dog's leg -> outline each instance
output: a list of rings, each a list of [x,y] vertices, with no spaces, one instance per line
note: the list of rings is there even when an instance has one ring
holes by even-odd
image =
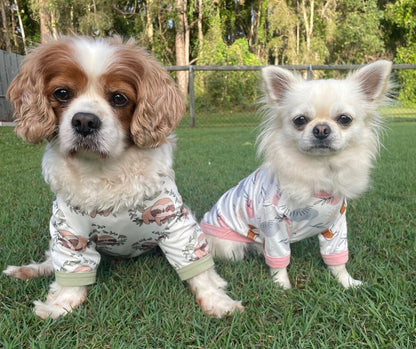
[[[361,286],[362,282],[358,280],[353,279],[348,272],[344,263],[343,265],[332,266],[328,266],[329,269],[332,275],[335,276],[339,283],[341,283],[343,287],[347,289],[352,287],[352,288]]]
[[[270,268],[270,272],[273,278],[273,281],[283,288],[285,290],[290,289],[291,285],[287,271],[287,268]]]
[[[38,301],[34,301],[35,307],[34,311],[40,318],[45,319],[49,317],[49,316],[53,319],[63,316],[72,311],[72,309],[78,306],[84,302],[88,292],[88,286],[79,286],[75,287],[71,286],[61,286],[54,282],[53,282],[50,287],[49,293],[45,302]]]
[[[216,272],[214,268],[208,270],[188,280],[188,282],[192,291],[196,296],[198,302],[202,310],[210,315],[220,318],[225,315],[238,311],[242,312],[244,309],[240,301],[235,301],[228,296],[223,289],[228,284]]]
[[[206,238],[212,255],[219,258],[224,259],[240,260],[244,259],[245,254],[247,249],[247,243],[230,240],[222,239],[214,236],[206,235]]]
[[[48,276],[52,275],[53,271],[52,259],[51,259],[49,251],[45,253],[47,258],[43,263],[32,263],[27,265],[21,266],[9,266],[2,272],[11,277],[16,279],[25,280],[42,276]]]

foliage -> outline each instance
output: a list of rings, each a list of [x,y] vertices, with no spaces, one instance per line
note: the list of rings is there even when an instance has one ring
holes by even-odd
[[[96,36],[106,36],[116,34],[135,37],[139,43],[149,49],[166,65],[175,65],[178,61],[194,64],[349,64],[361,64],[381,58],[393,59],[397,62],[412,63],[412,46],[416,41],[416,2],[412,0],[368,0],[217,0],[213,1],[197,0],[1,0],[0,9],[4,10],[0,19],[0,48],[22,53],[29,47],[40,41],[41,11],[47,16],[46,26],[53,35],[73,33]],[[243,93],[236,91],[237,84],[214,80],[212,75],[205,84],[198,87],[201,93],[208,93],[208,87],[214,95],[206,97],[207,105],[212,102],[228,105],[234,101],[235,105],[245,107]],[[400,94],[400,98],[414,100],[412,96],[412,82],[408,73],[399,74],[406,91]],[[240,80],[240,85],[250,90],[253,82],[257,79],[250,73],[247,81],[239,76],[226,78],[233,81]],[[177,30],[179,21],[184,23],[183,33]],[[19,4],[20,13],[16,9],[15,3]],[[224,93],[235,95],[225,98]],[[182,48],[177,42],[185,42]],[[19,15],[22,22],[22,29],[19,23]],[[179,36],[183,36],[182,40],[176,40]],[[187,73],[177,72],[182,76]],[[246,91],[251,95],[254,91]]]
[[[387,8],[386,17],[390,18],[391,22],[395,25],[396,29],[401,35],[401,45],[397,47],[394,61],[397,63],[401,63],[416,64],[416,2],[412,0],[403,0],[390,4]],[[416,71],[412,70],[407,71],[405,70],[398,73],[398,77],[400,85],[399,99],[405,103],[416,103]]]
[[[416,70],[402,70],[397,73],[400,86],[401,86],[398,98],[405,103],[416,103]],[[416,44],[407,47],[403,47],[399,48],[395,60],[396,63],[407,63],[416,64]]]
[[[378,9],[376,0],[365,1],[357,0],[342,0],[338,2],[337,20],[338,24],[335,31],[335,38],[332,47],[331,61],[338,64],[361,64],[381,58],[388,58],[386,55],[380,27],[380,23],[384,13]]]
[[[208,72],[200,73],[203,77],[197,80],[196,88],[197,100],[199,103],[198,108],[212,111],[229,110],[240,111],[249,108],[253,109],[253,100],[256,100],[259,82],[258,77],[258,73],[245,71],[239,72]],[[200,65],[228,65],[232,66],[245,65],[259,65],[260,63],[256,57],[249,50],[247,42],[243,39],[238,39],[228,47],[224,41],[217,39],[222,36],[221,25],[214,25],[220,20],[218,14],[213,20],[212,28],[205,37],[204,45],[199,58]]]

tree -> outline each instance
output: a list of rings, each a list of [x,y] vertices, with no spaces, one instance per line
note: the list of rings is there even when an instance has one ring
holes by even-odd
[[[175,38],[176,65],[183,66],[187,65],[189,61],[189,57],[186,53],[190,51],[187,48],[187,41],[186,39],[188,27],[187,24],[187,14],[186,1],[182,0],[176,0],[176,6],[177,18],[175,22],[175,27],[176,31]],[[187,95],[188,83],[188,76],[186,71],[177,71],[177,80],[179,88],[183,92],[185,96]]]
[[[381,57],[385,57],[385,47],[382,40],[383,34],[381,30],[381,21],[383,17],[383,13],[378,9],[376,0],[363,1],[359,0],[342,0],[337,2],[337,24],[335,35],[335,39],[331,46],[329,61],[338,64],[352,63],[359,64],[365,63]]]
[[[416,64],[416,3],[411,0],[402,0],[387,5],[386,10],[386,19],[390,21],[400,35],[401,45],[397,47],[394,61],[397,63],[403,63]],[[399,95],[399,100],[406,102],[416,103],[416,71],[412,70],[406,71],[407,70],[398,72],[398,77],[401,87]]]
[[[9,29],[9,25],[7,15],[7,10],[11,7],[9,6],[6,7],[6,3],[2,1],[0,3],[1,20],[2,26],[2,35],[4,42],[6,51],[12,52],[11,51],[11,45]]]

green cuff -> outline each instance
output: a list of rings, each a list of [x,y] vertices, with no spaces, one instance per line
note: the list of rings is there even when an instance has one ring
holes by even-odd
[[[195,261],[188,265],[184,267],[177,270],[176,270],[181,280],[185,281],[204,272],[213,267],[214,267],[214,263],[213,259],[211,255],[207,255],[207,256]]]
[[[55,279],[57,283],[61,286],[84,286],[94,284],[96,281],[96,271],[90,271],[86,272],[74,273],[62,272],[56,271],[55,274]]]

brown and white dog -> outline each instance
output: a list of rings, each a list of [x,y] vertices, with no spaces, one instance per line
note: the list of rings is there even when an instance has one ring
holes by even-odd
[[[7,96],[16,110],[16,132],[23,140],[34,143],[44,140],[48,141],[42,164],[44,178],[58,198],[68,206],[93,218],[114,216],[118,212],[139,206],[148,198],[163,190],[160,177],[173,179],[173,140],[170,136],[185,111],[184,100],[166,70],[148,53],[131,39],[125,42],[120,38],[96,39],[81,37],[64,37],[37,47],[27,56],[19,73],[10,85]],[[212,266],[187,280],[204,312],[219,317],[243,308],[240,302],[232,300],[224,291],[226,284]],[[45,302],[35,301],[35,313],[42,318],[56,318],[69,312],[84,301],[88,291],[88,285],[69,286],[54,281]],[[84,237],[78,236],[69,228],[59,231],[58,238],[52,236],[51,245],[62,242],[60,249],[70,247],[72,254],[82,254],[98,241],[109,236],[94,236],[84,231]],[[18,279],[25,279],[52,274],[57,268],[54,261],[54,252],[51,248],[44,263],[21,266],[9,266],[3,273]],[[158,225],[175,218],[175,214],[170,211],[168,217],[149,219],[144,211],[139,226],[154,223]],[[181,219],[190,213],[184,209],[176,215]],[[81,266],[77,271],[90,270],[89,266]],[[196,244],[201,245],[201,234]]]

